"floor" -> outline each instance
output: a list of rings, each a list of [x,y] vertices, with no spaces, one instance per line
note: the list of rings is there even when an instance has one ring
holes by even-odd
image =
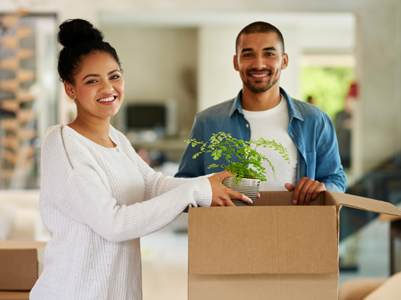
[[[182,214],[179,218],[167,227],[158,232],[152,234],[141,239],[142,243],[143,275],[143,286],[144,300],[187,300],[187,261],[188,257],[187,250],[188,243],[186,231],[188,219],[186,214]],[[349,260],[354,260],[358,267],[357,272],[340,272],[339,279],[339,285],[348,280],[360,277],[387,277],[389,273],[389,244],[388,240],[389,232],[389,228],[388,224],[377,221],[364,228],[356,235],[352,236],[340,245],[340,255]]]
[[[165,228],[148,236],[141,238],[143,273],[143,300],[187,300],[187,281],[188,241],[186,232],[188,223],[187,214],[183,214],[176,220]]]

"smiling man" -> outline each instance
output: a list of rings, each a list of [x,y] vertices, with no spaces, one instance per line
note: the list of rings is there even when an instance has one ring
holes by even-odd
[[[234,69],[239,72],[244,87],[235,98],[209,108],[197,114],[189,139],[208,140],[212,134],[220,131],[232,134],[234,138],[246,140],[263,138],[267,140],[275,140],[287,148],[291,160],[290,164],[281,159],[280,154],[268,148],[261,149],[264,155],[269,158],[275,168],[277,181],[274,180],[272,174],[267,174],[268,181],[261,183],[260,191],[274,191],[287,190],[294,191],[293,204],[305,205],[314,200],[318,194],[326,190],[344,192],[346,187],[346,180],[339,156],[337,140],[331,119],[321,110],[315,106],[291,98],[280,86],[280,79],[281,71],[287,68],[289,61],[288,55],[285,53],[284,40],[280,31],[272,25],[264,22],[255,22],[242,29],[236,40],[236,53],[234,57]],[[195,177],[215,172],[215,169],[206,169],[213,162],[211,157],[205,155],[194,160],[192,157],[197,151],[189,145],[184,154],[176,177]],[[269,167],[265,169],[271,171]]]

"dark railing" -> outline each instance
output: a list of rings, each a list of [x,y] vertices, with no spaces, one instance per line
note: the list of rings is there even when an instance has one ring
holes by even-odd
[[[385,201],[397,205],[401,202],[401,152],[400,154],[389,160],[373,171],[365,175],[357,182],[353,185],[347,188],[346,193],[368,198]],[[379,216],[375,213],[344,207],[341,209],[340,220],[340,241],[352,234]]]

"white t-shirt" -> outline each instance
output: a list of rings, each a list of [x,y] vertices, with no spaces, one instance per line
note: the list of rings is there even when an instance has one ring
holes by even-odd
[[[296,181],[297,159],[297,149],[290,137],[287,130],[289,123],[288,108],[287,103],[283,96],[282,97],[280,103],[274,108],[264,111],[253,111],[243,110],[244,115],[249,124],[251,131],[251,139],[256,140],[262,137],[267,140],[274,140],[278,143],[281,143],[288,151],[290,159],[290,164],[282,158],[279,152],[269,148],[261,147],[257,149],[270,160],[275,170],[276,180],[274,180],[273,173],[268,162],[267,161],[263,162],[263,165],[266,169],[266,175],[267,181],[261,182],[260,191],[286,191],[284,184],[287,183],[291,183],[295,185]]]

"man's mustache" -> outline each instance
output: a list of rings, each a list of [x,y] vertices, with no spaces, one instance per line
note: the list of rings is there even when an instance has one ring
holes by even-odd
[[[255,68],[247,70],[247,75],[250,75],[251,72],[268,72],[268,75],[270,75],[274,72],[270,69],[265,68],[263,69],[258,69]]]

